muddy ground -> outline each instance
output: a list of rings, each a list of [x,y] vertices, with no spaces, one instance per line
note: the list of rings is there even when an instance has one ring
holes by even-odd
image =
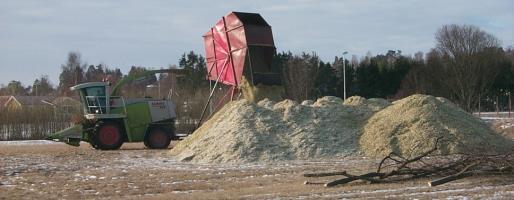
[[[311,161],[307,162],[295,161],[266,164],[228,165],[203,165],[177,162],[168,154],[169,150],[152,150],[144,149],[142,144],[126,144],[118,151],[99,151],[91,149],[86,143],[77,148],[58,143],[42,141],[21,141],[17,142],[0,142],[0,199],[271,199],[282,198],[307,199],[376,198],[409,199],[460,198],[468,197],[473,198],[514,199],[514,176],[504,176],[474,177],[456,181],[441,186],[430,188],[427,184],[428,179],[424,179],[397,184],[385,184],[369,185],[361,182],[333,188],[325,188],[321,185],[303,185],[304,181],[324,181],[329,179],[309,179],[302,177],[303,172],[340,170],[345,169],[355,173],[373,170],[379,160],[355,157],[331,161]]]

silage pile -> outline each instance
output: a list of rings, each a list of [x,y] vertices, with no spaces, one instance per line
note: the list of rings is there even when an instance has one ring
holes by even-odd
[[[318,159],[340,157],[356,153],[359,149],[357,140],[364,122],[382,105],[382,108],[388,105],[388,101],[373,101],[368,104],[368,100],[358,97],[349,98],[348,105],[343,105],[343,101],[339,98],[326,96],[315,101],[305,101],[300,104],[290,100],[286,100],[276,103],[265,99],[256,104],[243,100],[231,102],[225,106],[195,132],[172,149],[172,153],[182,160],[198,162],[215,162],[219,163],[234,162],[252,162],[261,161]]]
[[[305,101],[300,104],[290,100],[286,100],[276,103],[265,99],[256,104],[243,100],[231,102],[225,106],[190,136],[175,146],[170,152],[180,160],[204,163],[233,163],[267,161],[329,159],[359,154],[374,156],[381,156],[394,151],[406,156],[415,155],[432,147],[435,137],[444,136],[444,140],[439,147],[443,154],[463,152],[476,145],[494,150],[503,150],[511,147],[512,142],[495,134],[483,122],[460,109],[447,100],[424,95],[413,95],[413,96],[391,103],[383,99],[367,99],[360,97],[351,97],[344,102],[340,98],[327,96],[314,101]]]
[[[258,102],[267,98],[268,99],[272,101],[280,101],[284,99],[283,97],[285,92],[283,86],[275,85],[264,85],[260,84],[254,85],[247,80],[245,76],[242,76],[240,86],[239,88],[241,89],[244,99],[245,99],[250,102],[254,103]]]
[[[443,137],[439,143],[437,153],[446,155],[448,154],[481,152],[488,151],[492,153],[509,150],[513,142],[496,133],[484,122],[461,109],[447,99],[425,95],[413,95],[406,98],[396,101],[390,106],[378,112],[371,117],[363,128],[363,132],[359,142],[362,152],[370,156],[383,156],[393,151],[407,157],[419,155],[433,148],[436,138]]]

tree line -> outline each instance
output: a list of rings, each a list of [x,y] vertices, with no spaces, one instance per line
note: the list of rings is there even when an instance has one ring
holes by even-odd
[[[345,79],[347,96],[359,95],[368,98],[380,97],[381,98],[396,99],[417,93],[446,97],[468,111],[476,110],[479,101],[490,101],[499,95],[510,95],[514,89],[514,52],[512,48],[503,49],[497,38],[473,25],[443,25],[435,34],[435,47],[425,54],[419,51],[413,55],[405,55],[399,50],[391,50],[374,56],[369,53],[360,59],[355,55],[350,58],[335,57],[331,62],[322,61],[314,52],[294,55],[290,52],[277,52],[272,64],[281,73],[286,94],[286,98],[300,101],[329,95],[343,97]],[[124,75],[119,68],[112,69],[104,64],[90,65],[83,62],[78,52],[70,52],[65,64],[61,65],[61,72],[59,76],[59,82],[56,86],[52,85],[47,76],[38,77],[31,86],[25,86],[20,82],[14,80],[0,87],[0,95],[44,95],[67,96],[74,95],[68,90],[71,86],[85,82],[108,80],[114,83],[125,76],[141,73],[148,69],[142,66],[132,66],[128,74]],[[180,76],[162,74],[128,84],[122,89],[125,96],[146,96],[150,85],[159,85],[159,94],[163,97],[168,94],[178,98],[193,98],[200,102],[208,94],[209,83],[205,78],[207,72],[203,56],[191,51],[180,56],[178,66],[170,65],[169,68],[185,68],[187,73]]]
[[[510,47],[506,49],[502,48],[499,40],[494,36],[473,25],[452,25],[443,25],[435,34],[436,45],[427,53],[418,52],[411,56],[402,54],[400,50],[390,50],[384,54],[373,56],[369,54],[359,60],[355,55],[350,60],[337,57],[330,63],[322,62],[315,53],[304,53],[300,55],[293,55],[289,52],[278,53],[273,64],[281,69],[286,89],[287,98],[298,100],[313,99],[327,95],[343,97],[344,80],[346,80],[347,96],[357,95],[368,98],[376,98],[398,99],[414,94],[419,93],[445,97],[451,100],[467,111],[475,111],[479,105],[479,101],[488,103],[489,109],[498,96],[510,96],[514,90],[514,50]],[[345,65],[345,77],[340,73]]]

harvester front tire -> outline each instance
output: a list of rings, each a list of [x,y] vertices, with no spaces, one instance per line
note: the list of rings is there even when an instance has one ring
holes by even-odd
[[[113,123],[103,123],[98,129],[96,133],[95,140],[95,144],[97,144],[92,146],[96,148],[96,149],[107,150],[113,150],[118,149],[122,146],[124,139],[121,130],[117,124]]]
[[[144,143],[147,148],[154,149],[167,149],[171,141],[171,137],[163,130],[159,128],[155,128],[151,130],[145,138]]]

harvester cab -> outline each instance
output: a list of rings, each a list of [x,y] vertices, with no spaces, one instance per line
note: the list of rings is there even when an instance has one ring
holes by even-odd
[[[174,126],[176,116],[175,105],[169,100],[146,98],[125,98],[121,96],[115,96],[119,88],[125,83],[131,80],[137,80],[138,77],[152,75],[156,73],[169,72],[165,70],[153,70],[138,76],[127,77],[119,81],[112,89],[108,82],[90,82],[77,85],[70,88],[73,91],[78,91],[82,105],[84,114],[84,118],[80,124],[58,132],[51,135],[49,139],[60,141],[71,145],[78,146],[81,140],[88,142],[96,149],[108,150],[117,149],[125,142],[139,142],[143,141],[146,147],[156,149],[163,148],[167,148],[171,140],[181,138],[175,133]]]
[[[89,83],[85,83],[74,86],[70,88],[73,91],[79,91],[80,99],[83,105],[85,116],[88,119],[103,117],[110,114],[110,110],[111,106],[115,106],[114,99],[123,100],[123,98],[119,97],[118,98],[114,97],[110,97],[108,92],[110,86],[108,82],[93,82]]]

